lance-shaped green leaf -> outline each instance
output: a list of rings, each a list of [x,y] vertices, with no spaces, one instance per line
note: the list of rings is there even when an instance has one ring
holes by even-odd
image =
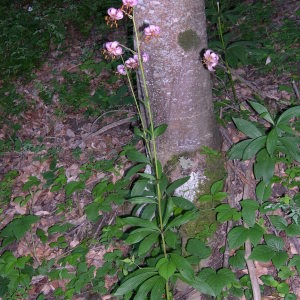
[[[162,278],[158,275],[156,276],[151,277],[143,282],[139,288],[137,294],[134,296],[133,300],[144,300],[149,298],[147,296],[153,288]]]
[[[195,211],[188,211],[181,215],[180,215],[176,217],[169,223],[165,229],[166,230],[171,229],[169,228],[180,226],[184,224],[197,218],[198,217],[198,213]]]
[[[233,120],[235,124],[238,129],[239,130],[247,136],[254,139],[259,137],[263,135],[263,133],[251,122],[243,119],[237,118],[233,118]]]
[[[256,187],[256,194],[257,198],[261,201],[267,201],[270,197],[272,192],[271,183],[267,183],[267,185],[263,180],[259,182]]]
[[[245,150],[248,146],[253,140],[254,139],[246,139],[248,140],[244,140],[232,146],[229,152],[229,158],[232,159],[241,159],[243,158],[243,154]]]
[[[140,163],[146,163],[150,164],[150,162],[149,160],[145,155],[138,151],[134,149],[132,149],[126,152],[126,154],[127,158],[132,161]]]
[[[278,147],[280,151],[291,156],[291,158],[299,162],[300,162],[300,154],[299,145],[300,141],[299,138],[295,137],[282,137],[278,138],[279,141],[282,146],[280,147]]]
[[[146,163],[143,163],[135,165],[128,170],[124,178],[127,179],[128,179],[132,176],[136,174],[141,170],[146,167],[147,164]]]
[[[133,204],[147,204],[151,203],[153,204],[157,204],[157,201],[151,197],[136,196],[138,197],[132,197],[126,200],[132,203]]]
[[[136,271],[129,276],[124,281],[116,291],[114,294],[116,296],[121,296],[126,294],[136,289],[138,286],[151,277],[157,275],[157,271],[153,268],[144,268]]]
[[[245,149],[243,155],[242,159],[245,160],[247,160],[255,156],[261,149],[265,147],[266,139],[268,137],[264,136],[260,136],[260,137],[253,139]]]
[[[184,210],[188,210],[195,209],[195,205],[190,201],[182,197],[178,197],[174,196],[170,198],[170,202],[171,200],[175,206],[180,208]]]
[[[154,138],[156,138],[163,134],[166,130],[168,126],[166,125],[168,124],[162,124],[158,126],[154,129]]]
[[[172,193],[178,188],[187,182],[190,178],[188,175],[187,177],[185,177],[178,179],[173,182],[168,186],[166,191],[167,191],[168,194],[171,194]]]
[[[136,229],[131,232],[130,233],[126,239],[125,242],[130,245],[133,244],[137,243],[144,239],[148,236],[153,233],[153,231],[152,229],[144,228],[139,228],[137,229]]]
[[[275,158],[269,156],[269,155],[266,150],[267,149],[263,149],[258,153],[257,157],[256,162],[254,165],[254,172],[256,179],[263,179],[264,183],[269,183],[272,178],[274,174],[275,165],[276,161]]]
[[[158,237],[159,239],[160,234],[156,232],[149,234],[141,243],[140,243],[138,251],[138,255],[140,256],[144,255],[150,250],[152,246],[158,242]]]
[[[269,113],[266,107],[259,103],[253,101],[249,101],[249,102],[251,106],[260,116],[261,117],[273,125],[274,125],[274,121],[270,114]]]
[[[153,287],[151,291],[150,298],[150,300],[164,299],[163,298],[164,293],[165,295],[165,290],[166,280],[160,276],[159,275],[159,279]]]
[[[266,148],[270,156],[273,156],[276,149],[276,148],[278,141],[278,135],[277,130],[278,129],[274,128],[268,133],[266,143]]]
[[[122,219],[122,222],[125,224],[132,225],[130,226],[142,227],[150,229],[159,231],[159,229],[155,223],[151,221],[136,217],[127,217]]]
[[[279,116],[277,120],[276,125],[278,125],[284,123],[288,123],[291,118],[295,117],[299,117],[300,115],[300,106],[296,106],[288,109]]]

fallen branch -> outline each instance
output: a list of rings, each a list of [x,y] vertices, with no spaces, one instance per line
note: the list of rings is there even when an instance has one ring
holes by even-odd
[[[245,243],[245,258],[251,283],[253,296],[253,300],[261,300],[261,297],[260,288],[256,274],[256,269],[253,260],[249,259],[249,257],[251,254],[252,247],[249,239],[247,239]],[[250,199],[252,198],[251,187],[248,183],[244,183],[243,199]],[[250,161],[246,172],[246,178],[250,178],[252,177],[253,169],[253,161]],[[247,224],[244,224],[245,227],[248,228]]]
[[[133,121],[133,117],[132,116],[124,119],[122,119],[117,121],[103,127],[95,132],[87,134],[87,135],[83,137],[85,139],[96,136],[102,134],[107,131],[119,126],[123,125],[127,123],[129,123]]]

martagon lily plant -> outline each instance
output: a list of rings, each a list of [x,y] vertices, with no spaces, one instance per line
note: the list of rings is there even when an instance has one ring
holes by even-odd
[[[144,140],[147,156],[132,148],[125,153],[130,160],[138,164],[133,167],[137,170],[134,174],[138,174],[143,180],[136,180],[136,185],[148,179],[148,186],[143,188],[147,196],[142,191],[140,195],[132,194],[128,201],[135,205],[141,205],[143,210],[154,207],[150,218],[135,216],[123,218],[124,225],[131,228],[130,234],[124,241],[131,245],[139,245],[138,254],[141,258],[137,269],[125,277],[115,292],[114,296],[125,296],[127,300],[133,295],[139,299],[147,299],[150,292],[150,299],[172,299],[171,284],[175,283],[178,278],[192,285],[194,281],[194,270],[190,263],[175,250],[174,239],[180,242],[179,235],[175,234],[180,226],[195,218],[197,214],[195,206],[187,199],[172,196],[174,191],[189,179],[183,178],[169,184],[168,180],[158,159],[156,148],[156,138],[165,132],[167,126],[164,124],[154,127],[152,113],[143,64],[150,62],[151,57],[141,50],[141,40],[149,42],[153,39],[160,38],[161,32],[160,27],[154,24],[147,25],[141,33],[137,28],[134,12],[135,6],[138,5],[138,0],[122,0],[122,6],[118,8],[109,8],[105,19],[108,25],[118,27],[118,21],[126,17],[132,19],[136,49],[131,49],[114,40],[103,44],[103,53],[106,59],[120,59],[123,63],[118,65],[116,72],[121,76],[127,76],[130,90],[134,99],[141,127],[135,129],[135,134]],[[206,50],[202,59],[203,63],[209,71],[213,71],[218,62],[218,55],[211,50]],[[139,70],[144,95],[141,100],[136,96],[131,74]],[[157,260],[154,265],[148,265],[145,256],[151,256],[152,249],[161,249],[155,255]],[[151,174],[138,173],[141,169],[151,166]],[[128,259],[132,264],[136,265],[137,258]],[[142,114],[141,106],[145,108],[146,119]],[[126,58],[128,52],[131,56]],[[149,192],[153,187],[153,193]]]

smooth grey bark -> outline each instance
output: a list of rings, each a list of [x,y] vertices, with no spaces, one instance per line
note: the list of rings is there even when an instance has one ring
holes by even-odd
[[[158,1],[140,0],[138,5],[135,9],[135,18],[141,31],[148,24],[159,26],[161,31],[160,36],[149,41],[142,41],[141,45],[142,51],[148,53],[150,58],[148,62],[144,64],[149,96],[154,116],[155,126],[164,123],[168,125],[167,132],[158,140],[158,155],[163,165],[175,155],[197,151],[204,145],[216,148],[220,146],[220,138],[213,111],[211,83],[209,71],[204,68],[200,59],[200,53],[207,45],[205,10],[204,1],[200,0],[164,0]]]
[[[205,8],[204,0],[163,0],[159,1],[149,0],[139,0],[139,4],[135,9],[135,19],[142,35],[143,28],[148,25],[155,25],[160,27],[160,36],[149,41],[142,40],[141,49],[149,55],[149,61],[144,64],[146,80],[149,93],[149,98],[153,112],[155,125],[168,124],[168,129],[158,140],[158,157],[167,170],[167,175],[173,180],[188,175],[190,179],[177,193],[192,201],[196,200],[202,187],[222,178],[207,178],[206,169],[210,167],[204,156],[199,154],[199,150],[204,146],[220,149],[221,139],[215,119],[213,109],[210,73],[203,67],[200,57],[200,52],[207,47]],[[222,254],[217,250],[224,244],[222,238],[218,237],[215,244],[216,251],[205,264],[219,269],[222,265]],[[189,287],[177,285],[178,299],[208,299],[195,290],[192,295],[185,297]],[[183,243],[191,236],[181,227]],[[172,163],[176,166],[169,171],[169,167]],[[199,218],[203,218],[200,207]],[[142,87],[138,90],[142,95]],[[216,161],[214,167],[219,167]],[[212,170],[214,177],[216,172]]]

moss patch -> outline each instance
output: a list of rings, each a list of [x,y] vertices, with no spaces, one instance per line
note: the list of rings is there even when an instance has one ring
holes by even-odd
[[[194,48],[198,48],[200,45],[200,38],[195,31],[194,31],[190,29],[189,30],[179,33],[178,38],[178,44],[186,51],[192,50]]]

